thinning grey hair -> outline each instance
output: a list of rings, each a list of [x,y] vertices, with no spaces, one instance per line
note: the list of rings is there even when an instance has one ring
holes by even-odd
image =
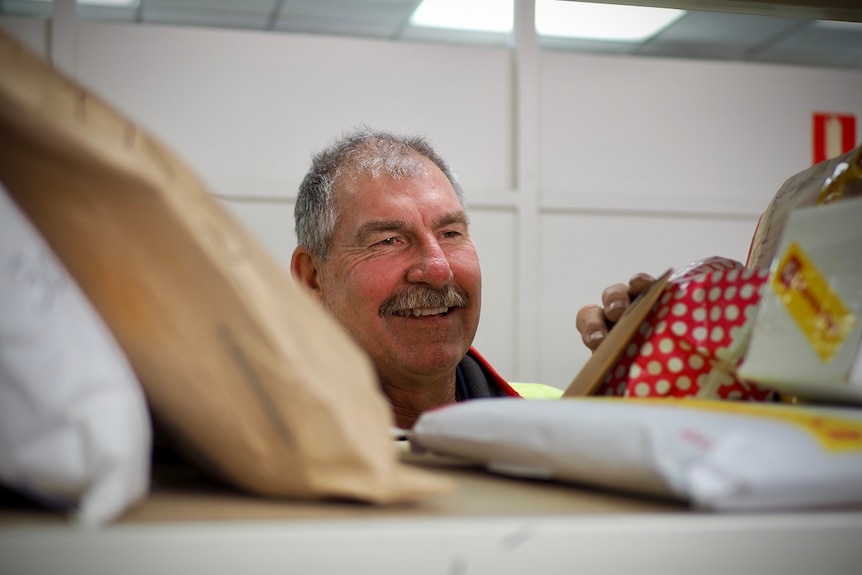
[[[319,260],[324,261],[329,257],[338,216],[334,200],[334,189],[344,180],[366,174],[374,178],[384,175],[396,179],[413,177],[426,173],[421,158],[426,158],[434,163],[448,179],[454,190],[462,207],[466,208],[463,191],[453,171],[425,138],[420,136],[399,136],[387,131],[376,130],[363,126],[345,134],[335,142],[313,156],[311,166],[300,184],[294,211],[295,227],[298,243]]]

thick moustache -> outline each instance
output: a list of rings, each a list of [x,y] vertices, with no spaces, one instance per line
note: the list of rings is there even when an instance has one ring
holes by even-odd
[[[438,289],[434,289],[423,286],[411,286],[388,299],[379,309],[380,316],[393,315],[399,317],[420,317],[447,314],[453,309],[461,307],[467,307],[471,304],[465,293],[456,287],[448,285]]]

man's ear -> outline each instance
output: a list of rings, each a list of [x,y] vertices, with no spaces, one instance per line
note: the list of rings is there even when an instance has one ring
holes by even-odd
[[[318,299],[322,300],[323,290],[320,280],[320,273],[317,259],[312,255],[302,246],[297,246],[292,255],[290,268],[292,276],[302,286],[310,290]]]

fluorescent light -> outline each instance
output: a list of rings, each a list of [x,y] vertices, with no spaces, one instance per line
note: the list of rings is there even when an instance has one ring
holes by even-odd
[[[443,28],[487,32],[511,32],[513,25],[514,0],[424,0],[416,9],[410,19],[410,24],[419,27]]]
[[[552,0],[537,0],[536,9],[536,28],[538,33],[543,36],[636,42],[643,41],[653,36],[686,13],[683,10],[595,3]]]
[[[686,13],[682,10],[557,0],[536,0],[536,28],[539,35],[557,37],[637,42],[650,38]],[[412,26],[509,33],[513,29],[514,0],[424,0],[413,13],[410,20]]]

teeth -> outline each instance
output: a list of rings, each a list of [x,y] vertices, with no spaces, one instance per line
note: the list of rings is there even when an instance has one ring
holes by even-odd
[[[396,315],[403,317],[407,317],[411,316],[416,317],[429,316],[447,313],[448,309],[447,307],[441,307],[439,308],[415,308],[407,310],[403,310],[396,313]]]

